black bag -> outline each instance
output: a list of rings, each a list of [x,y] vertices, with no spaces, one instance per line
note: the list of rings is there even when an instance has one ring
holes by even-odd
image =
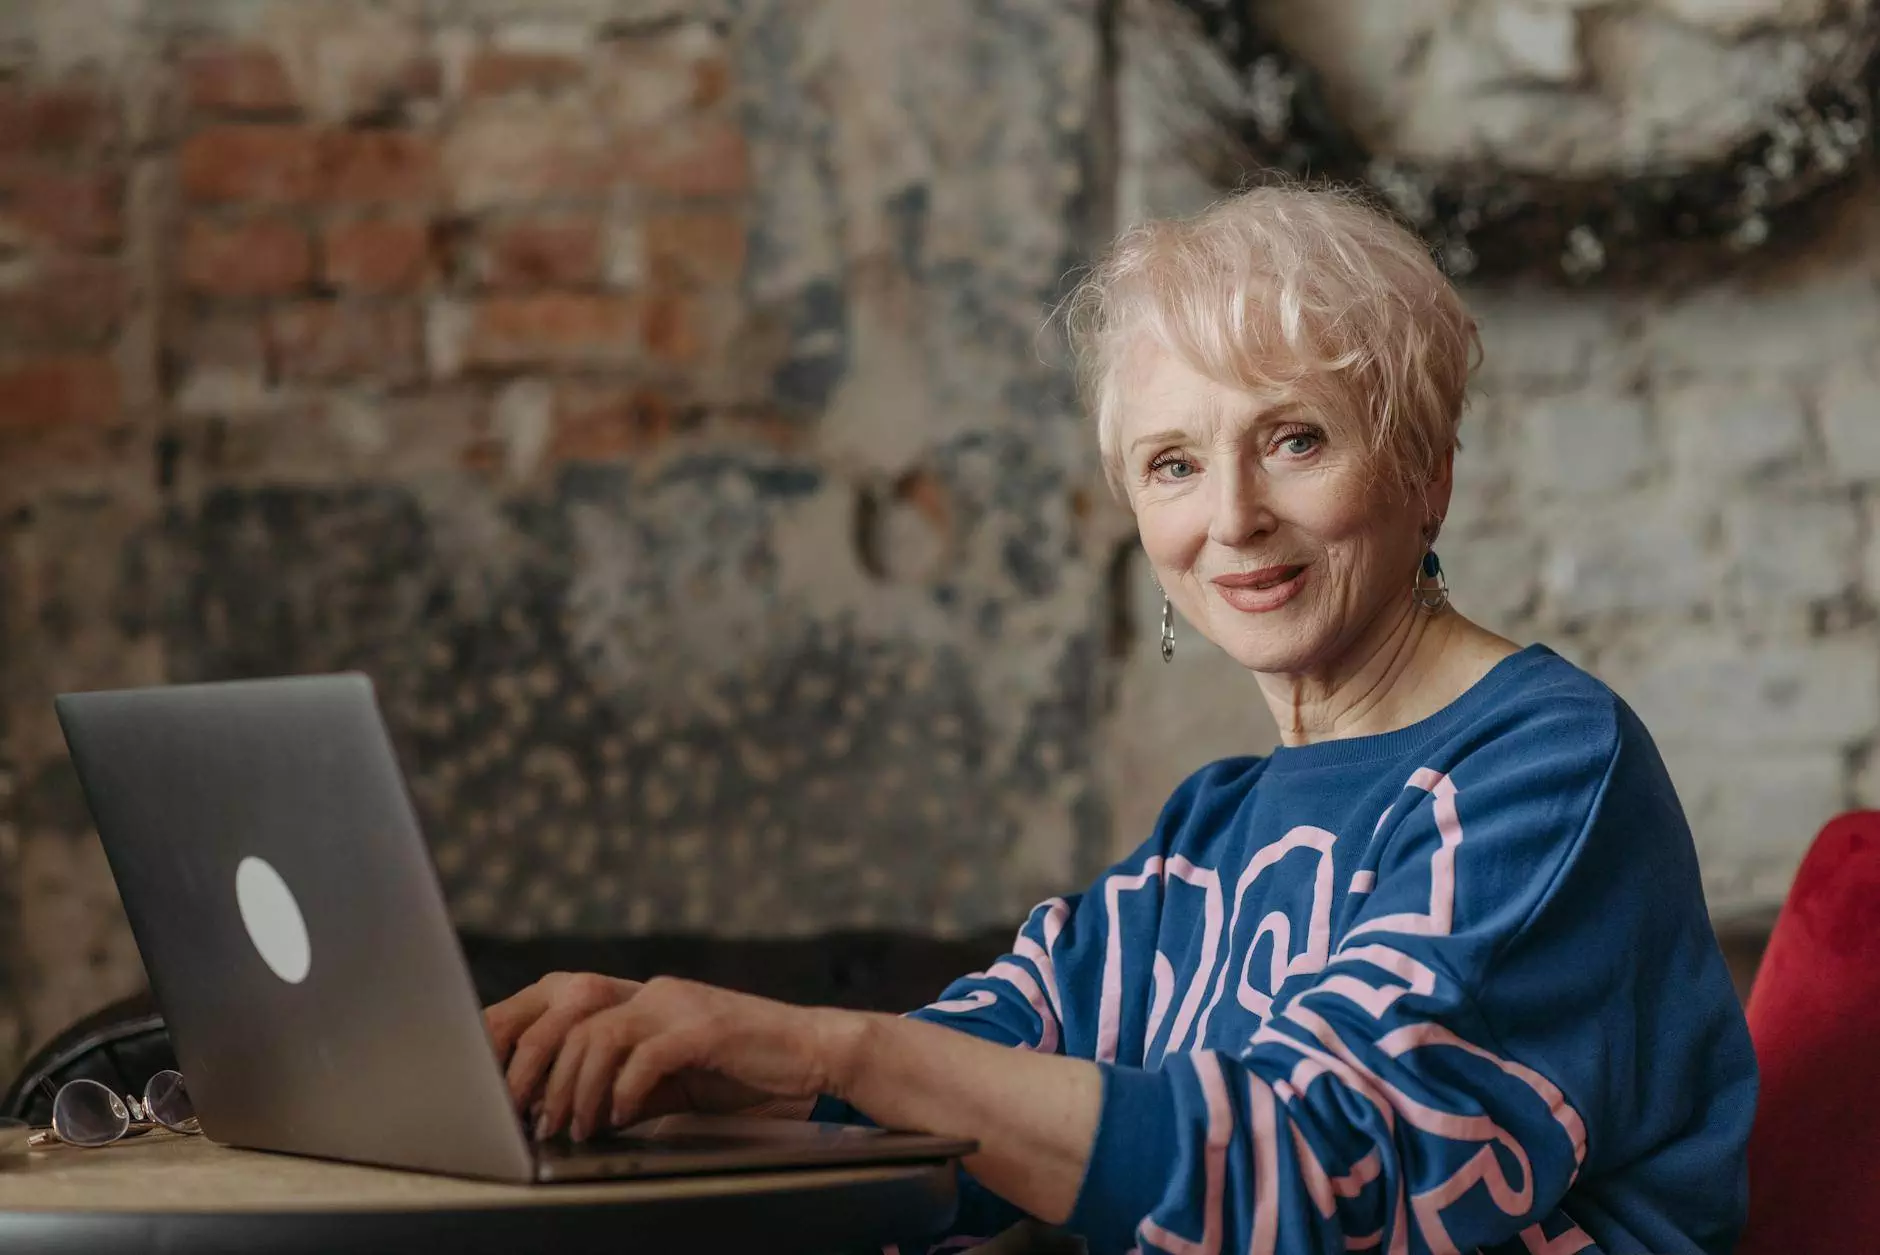
[[[33,1054],[0,1102],[0,1116],[16,1118],[38,1126],[50,1125],[53,1098],[59,1086],[77,1078],[98,1080],[120,1094],[140,1097],[151,1075],[177,1066],[166,1025],[147,989],[109,1004],[73,1023]]]

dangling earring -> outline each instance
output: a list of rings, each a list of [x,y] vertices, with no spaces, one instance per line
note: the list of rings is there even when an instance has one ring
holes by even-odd
[[[1417,605],[1431,614],[1444,610],[1449,600],[1449,590],[1440,560],[1434,550],[1432,541],[1421,562],[1417,578],[1413,583],[1413,597]]]
[[[1163,602],[1160,631],[1160,651],[1165,664],[1171,661],[1174,649],[1174,639],[1172,605],[1168,596],[1158,581],[1151,578],[1157,590],[1163,594]]]

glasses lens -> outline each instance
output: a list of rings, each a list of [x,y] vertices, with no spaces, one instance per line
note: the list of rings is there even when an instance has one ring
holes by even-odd
[[[58,1092],[53,1106],[52,1127],[60,1139],[75,1146],[88,1147],[102,1146],[121,1138],[129,1126],[130,1118],[127,1106],[115,1092],[100,1082],[88,1079],[79,1079],[66,1083]]]
[[[176,1132],[195,1132],[198,1127],[194,1108],[181,1074],[173,1070],[164,1070],[153,1075],[147,1084],[144,1096],[144,1105],[149,1118]]]

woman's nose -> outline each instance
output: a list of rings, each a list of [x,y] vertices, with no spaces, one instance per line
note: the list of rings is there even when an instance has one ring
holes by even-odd
[[[1272,529],[1273,519],[1265,494],[1263,478],[1256,472],[1231,463],[1215,476],[1214,498],[1209,531],[1210,539],[1221,545],[1240,546]]]

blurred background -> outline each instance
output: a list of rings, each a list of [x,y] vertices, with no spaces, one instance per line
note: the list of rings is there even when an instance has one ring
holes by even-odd
[[[1172,666],[1156,653],[1157,599],[1125,513],[1109,497],[1046,314],[1079,264],[1128,221],[1199,208],[1256,162],[1366,179],[1431,236],[1482,319],[1487,351],[1441,551],[1461,610],[1522,642],[1542,640],[1615,685],[1658,737],[1691,818],[1720,930],[1766,922],[1815,828],[1838,809],[1880,802],[1879,493],[1880,216],[1873,211],[1867,5],[1816,0],[177,0],[0,0],[0,1074],[72,1018],[142,984],[140,965],[50,706],[61,690],[358,668],[375,680],[459,925],[478,936],[805,938],[860,928],[944,939],[1009,931],[1036,900],[1078,886],[1143,839],[1170,788],[1212,757],[1267,749],[1276,736],[1251,680],[1180,625]]]

